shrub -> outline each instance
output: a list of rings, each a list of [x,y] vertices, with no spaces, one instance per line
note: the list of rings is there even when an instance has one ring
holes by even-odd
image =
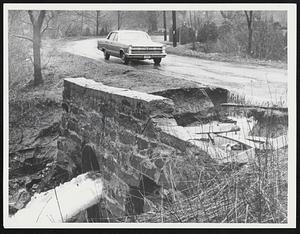
[[[218,29],[215,23],[213,22],[206,22],[201,28],[200,26],[199,32],[197,37],[197,41],[204,43],[209,42],[216,42],[216,41],[218,37]]]
[[[90,28],[88,27],[85,28],[84,36],[90,36],[91,35]]]
[[[241,47],[239,42],[236,38],[235,36],[234,29],[233,25],[228,21],[224,21],[220,27],[219,25],[218,32],[218,38],[215,47],[215,52],[225,53],[234,54],[240,54],[241,50]]]
[[[65,32],[65,36],[70,37],[76,36],[80,35],[81,31],[79,26],[78,25],[75,25],[71,26],[68,28],[67,29]]]
[[[255,30],[253,34],[253,56],[260,59],[285,60],[287,55],[286,53],[287,39],[285,34],[281,31],[281,27],[279,23],[275,23],[271,24],[263,21],[257,21],[255,25]]]
[[[108,33],[107,28],[102,28],[99,34],[100,36],[104,36],[108,35]]]
[[[193,29],[191,28],[189,28],[185,26],[184,26],[180,28],[180,44],[185,44],[193,42],[193,41],[195,38],[195,33]]]

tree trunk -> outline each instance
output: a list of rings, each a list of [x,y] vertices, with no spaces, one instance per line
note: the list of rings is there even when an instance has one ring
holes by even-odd
[[[34,70],[34,85],[38,85],[38,84],[42,83],[43,79],[42,80],[41,65],[41,58],[40,54],[41,42],[41,37],[39,29],[34,29],[33,36],[33,52]]]
[[[163,11],[163,17],[164,31],[164,41],[167,41],[167,33],[166,18],[166,11]]]
[[[194,28],[196,31],[199,26],[198,24],[197,26],[197,22],[198,14],[196,11],[193,11],[193,22]]]
[[[193,35],[192,36],[192,50],[195,50],[195,37],[196,25],[194,24],[196,24],[195,20],[193,24],[192,19],[192,11],[190,11],[190,23]],[[195,18],[195,11],[194,13],[194,20]]]
[[[252,52],[252,32],[253,32],[252,28],[249,28],[248,31],[248,45],[247,52],[250,56]]]
[[[84,17],[84,13],[82,10],[81,15],[81,35],[83,35],[83,23]]]
[[[97,13],[96,20],[96,36],[100,35],[99,34],[99,17],[100,11],[95,12]]]
[[[249,11],[249,15],[247,11],[243,11],[245,12],[246,20],[247,20],[248,32],[248,41],[247,54],[250,55],[251,55],[252,51],[252,40],[253,26],[252,28],[253,22],[252,24],[253,20],[253,11]]]
[[[177,45],[177,40],[176,25],[176,11],[172,11],[172,15],[173,27],[172,25],[173,31],[172,30],[173,35],[173,47],[176,47]]]
[[[28,13],[32,24],[33,34],[32,40],[31,40],[33,44],[33,53],[34,73],[34,85],[38,85],[38,84],[42,83],[43,80],[41,70],[41,58],[40,54],[41,44],[41,39],[42,33],[47,29],[45,28],[41,33],[41,29],[46,13],[47,12],[43,10],[39,12],[37,19],[35,19],[33,12],[34,11],[29,10]]]

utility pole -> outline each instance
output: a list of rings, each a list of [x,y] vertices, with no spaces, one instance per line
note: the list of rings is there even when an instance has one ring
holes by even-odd
[[[177,45],[177,40],[176,25],[176,11],[172,11],[172,17],[173,25],[172,29],[173,41],[173,47],[176,47]]]
[[[96,11],[97,14],[96,19],[96,36],[100,35],[99,34],[99,17],[100,11]]]
[[[167,41],[167,33],[166,18],[166,11],[163,11],[163,17],[164,31],[164,41]]]
[[[118,16],[118,31],[120,28],[120,11],[117,12]]]

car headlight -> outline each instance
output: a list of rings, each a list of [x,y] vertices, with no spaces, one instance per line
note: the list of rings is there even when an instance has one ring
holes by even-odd
[[[132,50],[132,46],[130,45],[128,48],[128,53],[131,54]]]
[[[166,53],[166,47],[165,44],[162,48],[162,53]]]

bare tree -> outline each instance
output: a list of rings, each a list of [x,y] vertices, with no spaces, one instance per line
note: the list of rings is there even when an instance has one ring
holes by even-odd
[[[251,55],[252,47],[252,42],[253,26],[253,11],[244,11],[247,21],[248,33],[248,41],[247,54]]]
[[[193,28],[192,15],[192,11],[189,11],[189,15],[190,19],[189,18],[190,22],[190,27]]]
[[[172,11],[172,28],[173,32],[172,30],[173,36],[173,47],[176,47],[177,45],[177,40],[176,25],[176,11]]]
[[[220,11],[220,13],[224,19],[232,20],[236,15],[236,12],[234,11]]]
[[[100,11],[96,11],[96,36],[100,35],[99,34],[99,21]]]
[[[154,11],[149,11],[148,14],[148,21],[147,19],[148,24],[148,28],[149,32],[152,32],[157,31],[158,27],[157,25],[158,23],[157,18],[158,20],[158,12]]]
[[[83,30],[84,18],[84,11],[81,11],[81,36],[83,34]]]
[[[194,23],[193,20],[192,15],[192,11],[188,12],[191,14],[189,14],[190,18],[190,26],[193,30],[194,31],[196,31],[196,24],[195,15],[195,11],[194,14]],[[193,31],[192,41],[192,50],[195,50],[196,49],[195,42],[195,36],[194,32]]]
[[[43,10],[39,11],[37,17],[35,17],[33,11],[29,10],[28,12],[32,26],[33,36],[31,40],[33,44],[33,54],[34,74],[34,85],[38,85],[38,84],[42,83],[43,80],[41,70],[41,55],[40,57],[41,40],[42,34],[47,30],[49,23],[50,19],[47,23],[43,30],[42,28],[43,22],[47,11]]]

